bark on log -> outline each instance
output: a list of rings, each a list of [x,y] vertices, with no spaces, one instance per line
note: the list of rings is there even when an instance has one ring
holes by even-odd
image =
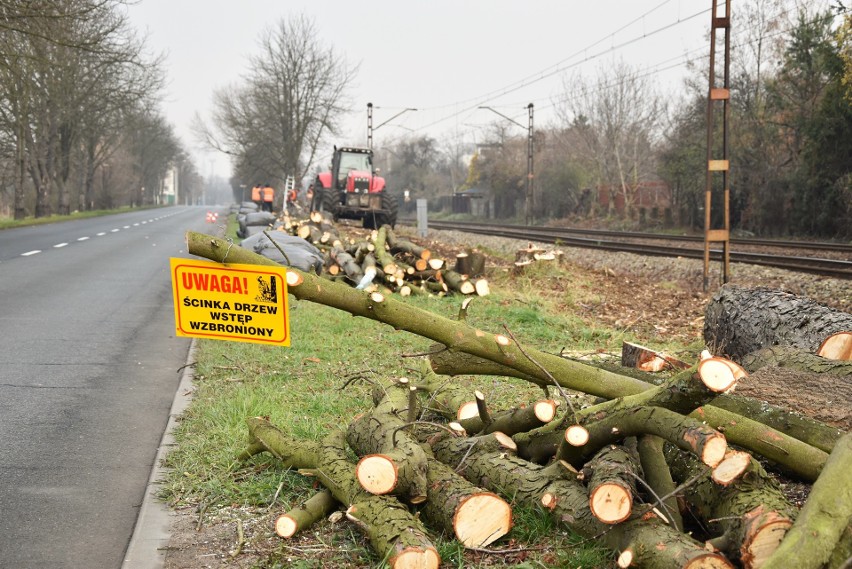
[[[578,466],[606,445],[613,444],[626,437],[650,434],[662,437],[676,446],[693,454],[706,464],[712,467],[717,465],[723,458],[727,449],[726,439],[721,433],[697,421],[660,407],[639,407],[612,413],[601,419],[585,426],[589,432],[589,442],[580,448],[567,445],[560,446],[556,457]]]
[[[712,481],[710,472],[705,472],[706,468],[691,457],[670,447],[666,454],[675,480],[681,483],[698,476],[697,480],[684,489],[685,500],[692,513],[702,520],[717,537],[711,542],[747,568],[762,566],[780,543],[796,515],[796,508],[789,503],[775,479],[769,476],[756,460],[752,459],[746,472],[737,480],[726,486],[720,486]]]
[[[676,529],[683,531],[683,522],[677,497],[674,492],[676,486],[674,482],[667,462],[664,455],[664,439],[651,435],[644,435],[638,438],[638,450],[645,481],[651,489],[657,498],[663,498],[662,507],[659,508]]]
[[[503,335],[488,333],[471,327],[464,323],[448,319],[382,295],[370,294],[296,270],[288,270],[289,292],[299,299],[315,302],[343,310],[357,316],[363,316],[433,340],[447,346],[451,350],[460,351],[510,367],[524,374],[538,378],[543,384],[553,381],[542,368],[549,370],[550,374],[562,387],[610,399],[643,391],[651,387],[647,383],[527,347],[522,350]],[[827,457],[826,453],[816,450],[824,456],[812,455],[804,468],[801,462],[807,451],[792,453],[785,447],[795,446],[796,441],[780,432],[766,428],[764,436],[772,436],[772,441],[755,443],[748,438],[756,429],[752,427],[748,429],[730,429],[727,433],[728,440],[762,454],[768,450],[771,454],[765,456],[799,474],[806,479],[814,480]],[[188,252],[221,263],[226,256],[229,262],[277,266],[274,262],[219,238],[194,232],[187,232]],[[704,417],[718,424],[736,424],[740,417],[707,404],[703,411]]]
[[[396,254],[401,252],[406,253],[414,257],[428,261],[431,257],[431,253],[429,249],[419,246],[408,240],[398,237],[389,227],[386,231],[386,241],[392,254]]]
[[[348,278],[351,284],[356,285],[360,284],[364,276],[364,272],[351,255],[339,247],[333,247],[329,254],[332,260],[341,268]]]
[[[590,509],[594,516],[602,522],[608,524],[620,523],[628,519],[632,512],[633,498],[636,494],[636,478],[642,478],[638,455],[619,445],[611,445],[601,450],[585,465],[582,471],[588,487]]]
[[[662,523],[653,515],[631,520],[611,526],[602,523],[593,516],[589,508],[588,494],[578,481],[553,475],[553,470],[525,461],[483,441],[483,436],[476,439],[462,439],[443,436],[433,441],[432,447],[438,459],[450,465],[459,465],[468,479],[518,502],[533,505],[544,505],[554,520],[567,525],[582,536],[600,541],[610,548],[620,552],[629,551],[633,567],[673,568],[733,568],[731,564],[720,555],[708,551],[692,538]]]
[[[810,494],[796,521],[779,547],[764,565],[764,569],[818,569],[829,561],[842,536],[852,521],[852,485],[849,480],[849,473],[852,468],[852,433],[847,433],[837,444],[832,452],[820,477],[814,484]]]
[[[458,474],[448,466],[434,459],[428,461],[428,499],[421,512],[427,521],[454,534],[460,543],[468,548],[480,548],[485,547],[508,533],[512,525],[512,510],[508,503],[495,494],[474,485]]]
[[[375,409],[351,421],[346,432],[346,438],[349,445],[361,459],[356,468],[356,476],[364,489],[374,494],[391,494],[403,497],[414,504],[424,502],[427,497],[427,456],[421,445],[403,430],[406,424],[417,418],[416,398],[411,397],[410,384],[406,377],[374,391],[374,402],[378,391],[381,395],[375,403]]]
[[[791,368],[798,371],[825,374],[831,374],[848,377],[852,376],[852,362],[848,361],[828,359],[796,348],[781,346],[770,346],[745,355],[742,359],[742,365],[748,372],[754,372],[765,367]]]
[[[325,487],[329,489],[337,500],[348,505],[346,516],[364,531],[380,559],[387,559],[389,566],[395,569],[421,568],[436,569],[440,566],[440,555],[427,536],[425,529],[419,520],[409,512],[407,508],[397,500],[389,496],[377,496],[363,490],[355,477],[354,466],[346,457],[344,432],[336,431],[323,440],[316,467],[316,476]]]
[[[816,353],[823,341],[834,333],[852,330],[852,315],[827,307],[809,299],[776,290],[764,288],[749,289],[726,284],[720,289],[707,306],[705,312],[704,335],[705,343],[716,353],[723,353],[737,362],[746,355],[765,347],[780,345],[795,347],[811,353]]]
[[[299,506],[278,517],[275,523],[276,534],[284,538],[289,538],[330,514],[338,505],[330,491],[324,489],[314,495]]]

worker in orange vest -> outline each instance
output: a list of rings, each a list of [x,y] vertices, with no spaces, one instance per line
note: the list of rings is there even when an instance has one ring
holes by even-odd
[[[267,211],[272,212],[273,210],[274,190],[267,182],[262,189],[263,211]]]
[[[252,188],[251,193],[251,201],[253,202],[260,208],[262,204],[261,197],[261,187],[256,183]]]

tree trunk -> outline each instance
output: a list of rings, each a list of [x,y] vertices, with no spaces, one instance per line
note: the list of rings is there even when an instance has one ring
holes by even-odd
[[[705,313],[704,334],[705,342],[714,353],[724,353],[737,362],[748,354],[763,348],[778,345],[794,347],[815,354],[823,341],[835,333],[852,330],[852,315],[827,307],[809,299],[776,290],[764,288],[749,289],[730,285],[726,285],[720,289],[707,306]]]
[[[828,359],[799,349],[785,346],[769,346],[747,354],[741,360],[743,367],[751,373],[765,367],[771,367],[788,368],[798,371],[822,374],[829,374],[848,377],[852,376],[852,361]]]
[[[609,524],[621,523],[629,518],[632,512],[633,498],[636,494],[636,479],[643,478],[638,456],[623,446],[613,445],[605,447],[588,462],[582,471],[588,487],[590,508],[595,517],[604,523]]]

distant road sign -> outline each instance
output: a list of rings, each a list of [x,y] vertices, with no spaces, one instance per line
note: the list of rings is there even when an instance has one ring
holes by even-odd
[[[250,265],[224,265],[217,263],[176,258],[170,258],[171,267],[176,327],[177,336],[195,337],[290,346],[286,278],[286,267],[277,267]]]

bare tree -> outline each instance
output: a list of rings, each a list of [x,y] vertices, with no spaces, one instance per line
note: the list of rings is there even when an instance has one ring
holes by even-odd
[[[195,124],[196,133],[208,146],[231,155],[239,172],[246,176],[262,176],[268,179],[280,180],[291,174],[301,180],[315,163],[317,150],[326,135],[337,133],[337,119],[346,111],[346,89],[356,75],[357,66],[351,66],[333,49],[319,44],[314,23],[304,15],[282,20],[261,35],[260,53],[250,59],[250,70],[241,80],[239,85],[217,90],[213,97],[214,109],[210,127],[198,118]]]
[[[656,176],[655,147],[659,137],[659,129],[665,108],[662,100],[649,79],[623,62],[600,69],[595,79],[588,80],[581,76],[564,79],[564,94],[556,109],[564,127],[570,127],[583,142],[583,156],[588,169],[593,172],[599,186],[610,188],[610,207],[618,194],[623,198],[626,213],[631,214],[636,202],[640,185]]]

